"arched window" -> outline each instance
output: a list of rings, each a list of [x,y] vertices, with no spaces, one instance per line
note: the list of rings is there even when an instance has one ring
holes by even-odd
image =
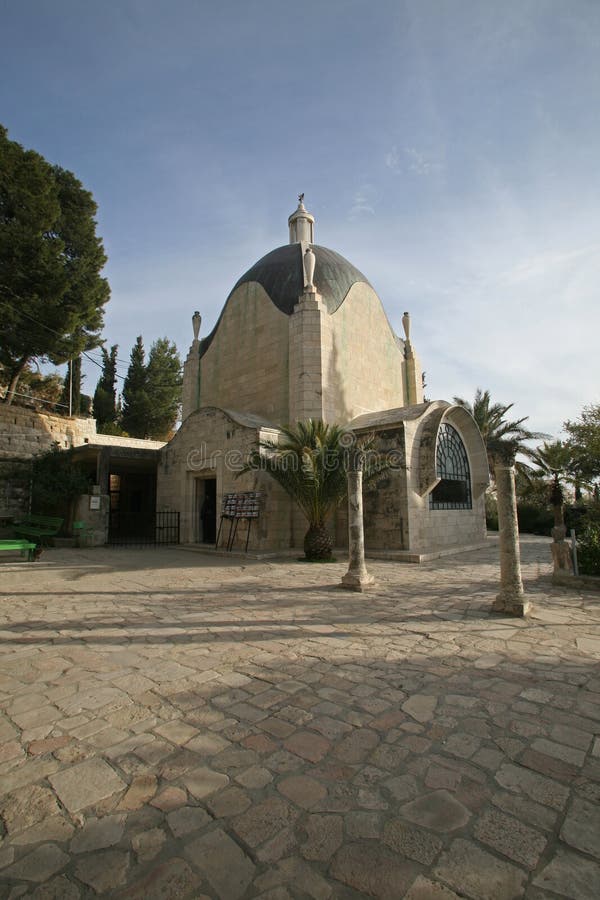
[[[472,509],[470,471],[468,459],[462,439],[456,430],[450,424],[443,424],[439,427],[436,449],[436,473],[440,480],[430,495],[430,509],[446,510],[451,509]]]

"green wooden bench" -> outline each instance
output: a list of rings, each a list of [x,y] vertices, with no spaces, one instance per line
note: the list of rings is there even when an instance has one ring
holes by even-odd
[[[20,551],[23,556],[27,553],[27,557],[29,561],[33,561],[36,548],[36,544],[26,540],[12,539],[0,540],[0,551]]]
[[[20,520],[15,522],[13,528],[15,536],[27,538],[36,538],[38,543],[45,543],[47,539],[57,535],[63,523],[63,518],[33,514],[29,514]]]

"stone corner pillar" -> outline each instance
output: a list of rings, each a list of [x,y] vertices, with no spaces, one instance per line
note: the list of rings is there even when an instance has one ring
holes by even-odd
[[[348,570],[341,580],[340,586],[346,589],[362,592],[375,586],[375,579],[367,571],[365,561],[362,492],[362,470],[358,464],[347,472],[348,487],[348,523],[349,545],[349,566]]]
[[[495,465],[495,475],[497,494],[500,552],[500,576],[501,588],[491,608],[491,612],[496,612],[508,615],[523,617],[531,612],[531,605],[525,594],[522,581],[521,572],[514,464],[498,461]]]
[[[202,318],[199,311],[195,311],[192,317],[193,333],[193,340],[183,367],[182,396],[182,421],[199,408],[200,404],[200,345],[199,336]]]
[[[300,295],[289,319],[289,422],[294,423],[311,419],[324,419],[323,390],[323,349],[322,345],[323,319],[325,312],[321,297],[317,292],[306,291]]]
[[[554,526],[551,532],[553,540],[551,547],[551,552],[553,563],[553,574],[570,575],[574,574],[573,560],[571,547],[566,538],[567,529],[564,525]]]

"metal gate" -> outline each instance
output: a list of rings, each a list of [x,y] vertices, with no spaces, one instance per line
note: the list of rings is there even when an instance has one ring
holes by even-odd
[[[157,512],[152,515],[136,513],[124,513],[117,511],[112,511],[110,521],[108,544],[115,545],[155,546],[157,545],[180,544],[180,513],[175,511],[165,511]]]

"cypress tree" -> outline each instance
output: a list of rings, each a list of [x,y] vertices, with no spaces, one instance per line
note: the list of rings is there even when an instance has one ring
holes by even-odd
[[[165,337],[157,340],[151,348],[147,369],[147,392],[152,401],[151,413],[148,425],[148,434],[154,438],[167,440],[171,436],[176,422],[181,400],[181,362],[176,346]]]
[[[97,421],[98,429],[101,434],[107,428],[113,432],[117,418],[116,395],[116,369],[118,345],[113,345],[108,353],[104,347],[101,348],[102,356],[102,374],[98,382],[93,399],[93,414]]]
[[[130,355],[130,363],[123,387],[121,424],[125,432],[132,437],[144,438],[149,436],[149,427],[151,415],[151,403],[148,393],[148,380],[142,336],[139,335]]]

